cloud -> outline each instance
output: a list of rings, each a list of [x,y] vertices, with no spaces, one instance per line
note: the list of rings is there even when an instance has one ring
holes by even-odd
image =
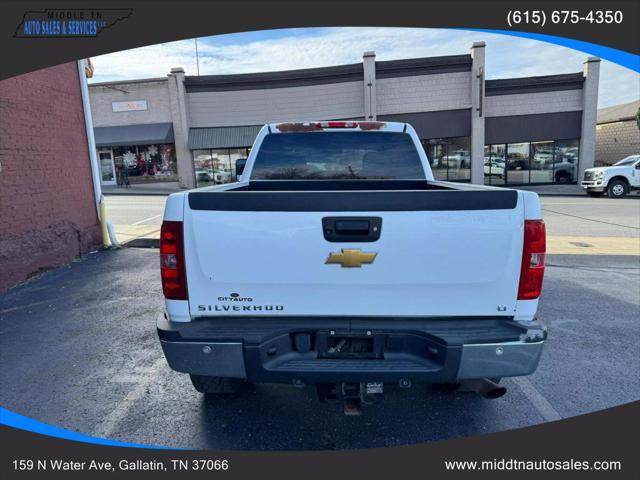
[[[473,41],[487,41],[486,64],[487,78],[503,78],[579,72],[587,54],[563,47],[527,39],[480,32],[440,29],[351,27],[347,28],[324,28],[292,29],[242,33],[202,38],[198,40],[200,75],[260,72],[318,67],[360,62],[364,51],[375,50],[378,60],[388,60],[468,53]],[[95,74],[93,82],[166,76],[172,67],[183,67],[188,74],[195,75],[197,71],[194,40],[185,40],[135,49],[94,57]],[[599,107],[636,100],[640,97],[640,74],[603,60],[601,66]]]

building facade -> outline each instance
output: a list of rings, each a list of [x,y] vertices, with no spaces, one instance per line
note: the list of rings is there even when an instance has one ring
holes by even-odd
[[[75,62],[40,70],[0,81],[0,291],[10,287],[39,271],[62,265],[102,244],[100,226],[97,215],[78,68]]]
[[[269,122],[328,120],[370,120],[410,122],[418,132],[437,179],[496,185],[515,185],[549,183],[575,183],[583,170],[594,165],[596,110],[598,92],[599,58],[587,58],[582,72],[526,78],[486,80],[484,41],[473,44],[470,54],[389,61],[376,61],[374,52],[365,52],[361,64],[288,71],[233,75],[185,76],[182,69],[173,69],[167,79],[135,82],[138,87],[160,83],[167,87],[166,97],[171,115],[162,113],[161,108],[148,119],[139,111],[126,116],[108,109],[115,101],[147,100],[148,113],[152,113],[152,96],[128,87],[134,83],[118,82],[90,86],[97,138],[101,127],[117,128],[172,120],[178,173],[182,187],[191,187],[231,181],[235,178],[235,160],[246,157],[260,127]],[[136,93],[124,94],[113,87]]]
[[[167,77],[134,81],[94,84],[90,85],[90,99],[98,158],[101,170],[102,183],[106,185],[122,185],[126,183],[140,181],[179,181],[175,136],[179,128],[185,125],[185,117],[181,113],[181,98],[172,90],[176,85],[174,74]],[[187,166],[180,170],[192,176],[191,167]],[[186,160],[188,152],[182,152],[181,158]]]
[[[640,100],[628,103],[609,107],[598,110],[597,116],[595,165],[611,165],[628,156],[640,154],[640,130],[636,116],[640,110]]]

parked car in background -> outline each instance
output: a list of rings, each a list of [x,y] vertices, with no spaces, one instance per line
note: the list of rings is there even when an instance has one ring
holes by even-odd
[[[550,148],[543,148],[537,150],[534,154],[532,158],[532,164],[541,167],[539,168],[544,168],[545,165],[553,164],[554,158],[554,149]]]
[[[214,173],[212,169],[197,169],[196,168],[195,173],[196,178],[199,183],[204,182],[210,182],[214,181]]]
[[[216,184],[220,184],[227,183],[231,182],[231,178],[232,176],[231,172],[229,172],[222,170],[216,170],[213,174],[213,180]]]
[[[580,183],[587,194],[593,197],[600,197],[606,192],[610,198],[622,198],[633,190],[640,189],[640,155],[633,155],[623,159],[611,166],[590,168],[585,170],[583,181]]]
[[[505,163],[503,159],[493,158],[491,159],[485,156],[484,165],[484,174],[490,176],[494,176],[499,178],[503,178],[505,169]]]
[[[576,181],[577,177],[577,168],[578,162],[576,158],[569,156],[564,156],[561,158],[557,159],[553,166],[554,170],[554,179],[556,183],[567,183],[571,182]]]
[[[450,168],[457,168],[457,169],[470,167],[471,160],[470,156],[470,152],[466,150],[456,150],[443,157],[443,164],[447,165]]]

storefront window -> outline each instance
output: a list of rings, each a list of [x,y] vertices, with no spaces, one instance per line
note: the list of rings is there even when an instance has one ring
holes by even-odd
[[[467,137],[451,138],[448,147],[447,157],[448,173],[447,177],[449,181],[469,181],[471,177],[471,166],[470,139]]]
[[[233,149],[215,149],[193,150],[193,157],[197,188],[215,184],[222,184],[236,181],[235,168],[235,161],[240,158],[247,158],[249,149],[245,148],[237,148]]]
[[[485,184],[492,185],[505,185],[505,161],[506,145],[501,144],[499,145],[493,145],[485,146],[484,167]]]
[[[508,144],[506,150],[507,154],[506,159],[506,184],[522,184],[529,183],[530,161],[529,143],[515,143],[513,144]]]
[[[447,180],[447,166],[443,159],[446,154],[446,147],[441,143],[435,143],[438,141],[424,141],[423,145],[427,154],[433,175],[436,180]]]
[[[248,155],[247,149],[243,148],[239,149],[230,149],[230,174],[233,178],[237,178],[235,166],[238,159],[246,159]]]
[[[170,181],[177,181],[177,165],[175,151],[175,146],[172,144],[158,144],[154,145],[115,146],[111,148],[116,172],[116,179],[119,186],[128,182],[136,183],[146,181],[157,181],[161,180]]]
[[[527,143],[485,145],[484,170],[485,184],[496,185],[512,184],[565,183],[576,182],[579,160],[579,139],[569,140],[543,141]]]
[[[205,186],[212,182],[213,182],[213,166],[211,152],[210,150],[194,150],[193,153],[195,177],[196,177],[196,183],[198,187]]]
[[[568,183],[577,181],[579,158],[579,140],[573,140],[555,141],[555,148],[554,177],[555,183]]]
[[[423,145],[428,156],[433,175],[436,180],[457,181],[470,181],[471,171],[470,139],[467,137],[423,140]]]
[[[545,142],[531,142],[530,183],[549,183],[553,182],[553,170],[555,151],[554,141],[549,141]]]

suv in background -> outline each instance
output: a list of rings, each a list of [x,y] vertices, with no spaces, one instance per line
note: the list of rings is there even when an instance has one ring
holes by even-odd
[[[621,160],[611,166],[586,169],[584,173],[584,177],[581,183],[587,194],[593,197],[601,197],[606,191],[610,198],[622,198],[632,190],[636,189],[640,189],[640,155],[632,155]]]

